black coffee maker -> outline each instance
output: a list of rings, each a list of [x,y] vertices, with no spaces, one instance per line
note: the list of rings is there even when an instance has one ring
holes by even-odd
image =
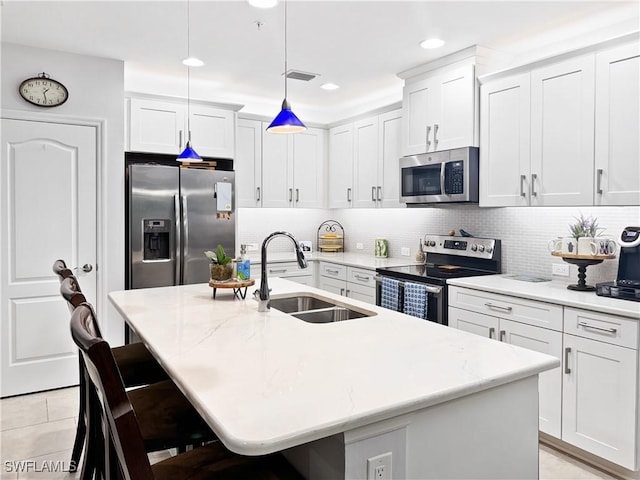
[[[596,284],[596,294],[602,296],[635,301],[640,301],[640,227],[626,227],[622,232],[618,242],[620,249],[617,279],[613,282],[608,282]]]

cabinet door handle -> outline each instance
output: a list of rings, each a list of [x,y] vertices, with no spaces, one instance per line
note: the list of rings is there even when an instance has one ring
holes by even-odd
[[[261,200],[261,196],[260,187],[256,187],[256,201],[260,201]]]
[[[570,347],[566,347],[565,350],[565,354],[564,358],[565,366],[564,373],[566,374],[570,374],[571,372],[571,370],[569,366],[569,353],[571,352],[571,348]]]
[[[426,150],[428,151],[430,147],[431,143],[431,142],[429,139],[430,133],[432,128],[429,124],[426,128]]]
[[[346,295],[344,295],[348,297],[350,294],[350,290],[348,289],[346,289]]]
[[[520,178],[520,196],[522,197],[526,197],[526,193],[524,189],[524,184],[526,180],[526,175],[521,175]]]
[[[434,136],[433,134],[434,140],[434,150],[438,150],[437,149],[438,142],[437,135],[439,128],[439,124],[434,124]]]
[[[352,195],[351,197],[352,190],[351,188],[347,188],[347,202],[351,202],[352,200]]]
[[[531,174],[531,195],[532,197],[536,197],[537,196],[537,192],[535,190],[535,182],[537,178],[537,174]]]
[[[591,329],[600,331],[608,333],[614,334],[617,332],[617,328],[607,328],[590,325],[585,322],[579,322],[578,325],[586,329]]]
[[[340,272],[338,270],[326,269],[325,271],[330,274],[335,275],[336,275]]]
[[[359,280],[362,281],[366,281],[368,282],[370,278],[369,276],[364,276],[356,274],[355,273],[354,277]]]
[[[183,131],[181,130],[179,130],[179,141],[178,145],[181,149],[182,148],[183,140],[182,141]]]
[[[269,269],[269,273],[286,273],[287,271],[287,269]]]
[[[293,198],[293,189],[291,188],[289,188],[289,200],[287,201],[292,202]]]
[[[300,189],[296,188],[296,203],[299,202],[299,190]]]
[[[340,291],[340,295],[343,296],[344,296],[345,289],[343,288],[341,288]]]
[[[495,329],[494,327],[490,327],[489,330],[489,337],[490,339],[494,339],[495,337]]]
[[[597,169],[597,182],[596,193],[601,195],[603,192],[601,183],[602,181],[603,169]]]
[[[382,193],[381,191],[382,187],[380,186],[378,186],[377,189],[377,201],[382,201]]]
[[[509,312],[513,310],[513,307],[508,307],[497,305],[490,303],[485,303],[484,305],[489,308],[492,308],[501,310]]]
[[[501,342],[503,342],[505,341],[506,331],[504,330],[500,330],[499,334],[499,338]]]
[[[374,203],[376,200],[376,188],[377,187],[373,186],[371,188],[371,199]]]

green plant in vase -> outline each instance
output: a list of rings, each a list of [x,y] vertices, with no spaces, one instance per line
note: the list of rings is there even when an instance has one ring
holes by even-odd
[[[569,225],[569,229],[572,237],[576,239],[576,240],[582,237],[595,237],[599,235],[599,234],[606,229],[598,227],[597,218],[591,216],[585,218],[581,212],[579,217],[574,217],[576,221],[575,223]]]
[[[222,245],[218,245],[215,252],[209,251],[204,252],[205,256],[209,259],[210,265],[211,279],[217,281],[222,281],[229,280],[232,276],[233,272],[233,268],[231,264],[232,257],[227,256],[225,251]]]

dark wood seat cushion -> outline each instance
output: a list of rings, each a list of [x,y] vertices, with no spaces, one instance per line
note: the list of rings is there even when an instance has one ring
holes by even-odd
[[[172,381],[168,380],[128,391],[128,395],[136,415],[147,451],[155,451],[182,445],[200,444],[210,440],[215,440],[216,436]]]
[[[149,351],[142,343],[134,343],[126,345],[112,348],[113,354],[124,383],[127,387],[144,385],[168,379],[167,373],[164,370],[158,363]]]

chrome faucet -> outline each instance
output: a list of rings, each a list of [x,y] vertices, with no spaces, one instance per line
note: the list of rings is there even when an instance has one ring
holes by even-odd
[[[267,245],[272,239],[278,236],[283,236],[287,237],[293,242],[295,249],[298,263],[301,268],[307,268],[307,263],[303,253],[297,241],[293,235],[287,232],[281,231],[276,231],[267,236],[262,243],[261,252],[261,280],[260,289],[254,292],[254,296],[258,302],[258,312],[265,312],[269,310],[270,306],[270,290],[268,286],[267,275]]]

